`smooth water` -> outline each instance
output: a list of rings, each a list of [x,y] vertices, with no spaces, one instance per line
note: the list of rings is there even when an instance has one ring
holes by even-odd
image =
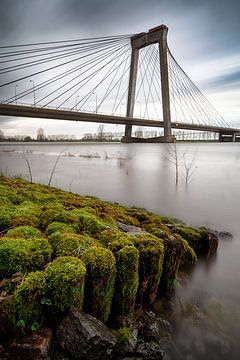
[[[227,332],[229,338],[234,339],[234,347],[228,355],[224,355],[223,349],[221,359],[238,358],[240,343],[240,193],[240,143],[177,143],[177,152],[180,159],[179,170],[179,181],[177,186],[175,180],[175,168],[170,155],[171,149],[167,144],[118,144],[101,143],[95,144],[60,143],[45,144],[47,143],[11,144],[1,143],[0,148],[0,171],[8,175],[19,175],[28,177],[27,163],[23,156],[23,151],[31,165],[33,181],[43,183],[47,183],[57,157],[61,156],[54,172],[51,185],[84,195],[93,195],[105,200],[122,203],[126,205],[142,207],[157,213],[179,219],[187,223],[198,226],[203,225],[219,231],[228,231],[233,234],[233,240],[220,240],[217,257],[208,262],[200,261],[183,287],[177,289],[177,294],[182,301],[196,301],[207,307],[209,311],[216,319],[219,332]],[[192,359],[215,359],[211,346],[206,345],[197,335],[189,340],[193,345],[183,340],[186,331],[180,328],[178,334],[179,346],[192,354]],[[187,167],[192,161],[192,169],[194,173],[186,184],[184,177],[186,171],[184,165],[184,157]],[[181,357],[177,358],[190,359],[189,355]]]

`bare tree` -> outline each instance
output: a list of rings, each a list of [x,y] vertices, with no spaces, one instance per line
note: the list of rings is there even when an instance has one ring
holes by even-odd
[[[52,179],[55,172],[56,168],[61,156],[62,152],[60,152],[56,159],[51,172],[48,183],[48,186],[52,185],[51,184]]]
[[[37,140],[40,141],[44,141],[45,139],[44,129],[43,128],[39,128],[37,131]]]
[[[180,153],[176,141],[175,143],[167,145],[167,151],[168,155],[164,157],[170,162],[170,163],[174,165],[175,169],[175,179],[176,185],[178,184],[179,180],[179,168],[180,162],[184,154]]]
[[[26,162],[29,174],[30,181],[32,184],[33,180],[31,166],[29,159],[28,159],[26,151],[24,147],[23,148],[23,152],[22,154],[23,158],[25,161]]]
[[[100,124],[98,127],[97,132],[97,136],[100,141],[103,141],[104,135],[104,124]]]
[[[185,180],[186,185],[192,177],[197,168],[196,164],[195,166],[197,155],[197,149],[195,149],[195,151],[192,157],[188,162],[187,157],[185,152],[183,155],[183,160],[184,172],[183,176]]]

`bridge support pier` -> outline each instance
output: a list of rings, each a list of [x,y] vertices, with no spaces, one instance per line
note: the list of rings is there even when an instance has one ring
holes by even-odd
[[[219,142],[236,142],[237,140],[237,134],[235,133],[221,133],[220,131],[219,136]]]
[[[139,54],[139,50],[143,48],[152,44],[158,44],[159,46],[160,66],[161,80],[162,108],[164,127],[164,137],[163,142],[174,142],[176,138],[172,135],[171,128],[171,119],[170,104],[169,87],[168,70],[167,47],[167,36],[168,28],[164,25],[159,26],[159,27],[152,29],[147,33],[141,33],[136,35],[131,38],[131,42],[132,50],[130,72],[128,93],[127,108],[126,117],[133,117],[135,100],[135,96],[137,79],[137,74]],[[136,142],[132,137],[132,125],[126,125],[125,130],[125,135],[122,141],[127,143],[132,142]]]

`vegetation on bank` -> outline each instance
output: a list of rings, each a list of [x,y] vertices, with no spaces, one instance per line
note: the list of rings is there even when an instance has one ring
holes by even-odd
[[[142,209],[128,208],[118,204],[106,202],[93,197],[86,197],[38,184],[33,184],[17,178],[13,179],[0,177],[0,285],[1,297],[8,299],[8,320],[23,332],[36,329],[50,319],[59,319],[71,307],[80,308],[106,323],[112,316],[124,314],[132,316],[136,307],[147,307],[153,303],[157,295],[159,296],[174,286],[179,270],[194,264],[200,254],[209,255],[216,250],[213,235],[201,230],[175,223],[172,219],[159,216]],[[129,232],[123,232],[123,224],[127,225],[124,230]]]

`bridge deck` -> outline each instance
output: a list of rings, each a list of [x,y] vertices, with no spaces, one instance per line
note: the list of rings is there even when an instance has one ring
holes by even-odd
[[[64,110],[44,108],[29,106],[16,105],[8,104],[0,104],[0,116],[12,116],[19,117],[36,118],[40,118],[60,120],[70,121],[91,122],[96,123],[115,124],[126,125],[128,124],[137,126],[150,127],[164,127],[163,121],[151,120],[143,119],[139,118],[127,117],[111,115],[107,115],[92,113]],[[190,124],[179,122],[171,122],[172,128],[176,129],[193,130],[213,132],[227,134],[240,133],[240,129],[232,128],[227,128],[223,127],[202,125],[194,124]]]

